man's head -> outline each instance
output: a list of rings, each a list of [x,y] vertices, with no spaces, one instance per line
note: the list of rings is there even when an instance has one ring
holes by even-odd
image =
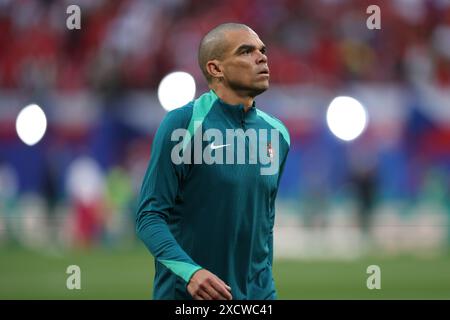
[[[230,23],[226,23],[218,26],[213,29],[206,34],[200,43],[198,57],[199,65],[210,86],[222,85],[234,91],[241,91],[253,97],[265,91],[269,86],[269,71],[267,63],[266,49],[264,44],[253,30],[244,24]]]

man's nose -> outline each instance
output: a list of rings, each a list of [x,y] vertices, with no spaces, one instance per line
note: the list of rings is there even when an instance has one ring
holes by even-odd
[[[263,63],[267,63],[268,59],[266,55],[263,53],[259,52],[259,54],[257,58],[257,64]]]

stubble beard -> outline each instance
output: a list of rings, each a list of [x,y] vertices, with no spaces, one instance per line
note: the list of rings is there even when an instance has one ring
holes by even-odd
[[[248,96],[252,97],[253,98],[261,94],[266,91],[269,87],[269,84],[266,85],[268,86],[264,86],[260,85],[261,86],[253,85],[247,85],[237,82],[229,82],[229,86],[233,91],[237,92],[241,92]]]

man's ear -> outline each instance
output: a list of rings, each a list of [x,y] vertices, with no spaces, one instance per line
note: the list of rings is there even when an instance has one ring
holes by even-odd
[[[206,69],[209,74],[212,78],[219,78],[223,77],[223,74],[221,65],[219,61],[215,59],[216,60],[211,60],[207,62],[206,67]]]

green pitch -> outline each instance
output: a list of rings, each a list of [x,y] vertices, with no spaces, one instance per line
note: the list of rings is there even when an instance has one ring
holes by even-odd
[[[0,248],[0,299],[150,299],[152,290],[153,260],[144,247],[138,246],[131,250],[96,250],[67,253],[40,253],[18,248]],[[353,261],[322,261],[276,260],[274,270],[279,299],[450,299],[450,255],[432,258],[402,257],[379,257],[365,258]],[[81,290],[67,290],[65,281],[69,276],[66,272],[68,265],[78,265],[81,270]],[[381,290],[368,290],[365,282],[369,276],[366,272],[368,265],[378,265],[381,269]]]

